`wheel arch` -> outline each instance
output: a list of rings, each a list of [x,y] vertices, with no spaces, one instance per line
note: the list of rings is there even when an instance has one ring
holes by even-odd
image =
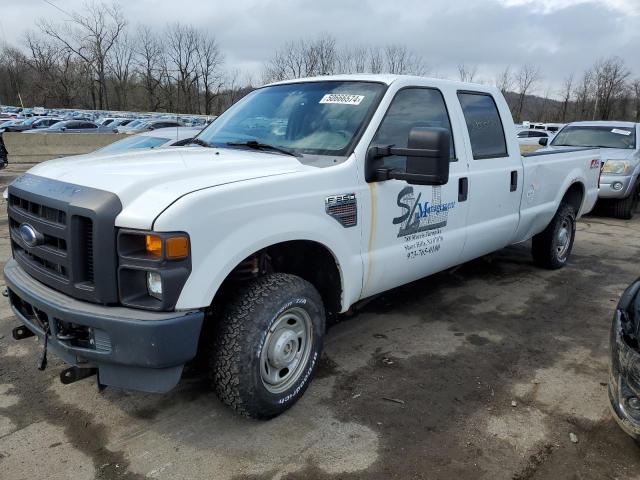
[[[577,215],[579,215],[581,211],[582,207],[584,203],[586,191],[583,182],[577,180],[570,184],[566,190],[559,204],[565,203],[573,207]]]
[[[286,273],[298,276],[312,284],[319,292],[328,313],[337,313],[343,310],[344,301],[344,280],[339,260],[336,255],[327,245],[314,240],[299,239],[283,241],[269,245],[249,254],[232,268],[221,283],[212,300],[212,305],[224,300],[225,296],[229,295],[241,284],[262,275],[273,272]]]

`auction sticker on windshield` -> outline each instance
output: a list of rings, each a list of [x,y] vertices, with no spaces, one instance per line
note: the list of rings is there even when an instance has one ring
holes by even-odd
[[[613,133],[619,134],[627,136],[631,134],[631,131],[618,129],[615,128],[610,131]]]
[[[355,105],[359,105],[366,96],[361,95],[345,94],[325,94],[319,102],[321,104],[332,104]]]

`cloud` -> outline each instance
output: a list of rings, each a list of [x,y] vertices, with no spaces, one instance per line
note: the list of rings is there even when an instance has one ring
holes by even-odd
[[[497,1],[507,7],[522,6],[526,6],[531,7],[533,11],[541,12],[545,14],[551,14],[557,11],[572,7],[588,4],[599,4],[605,7],[622,13],[636,16],[640,14],[640,0],[499,0]]]
[[[455,77],[457,64],[478,65],[478,76],[489,83],[508,64],[515,69],[526,62],[539,65],[544,77],[543,83],[550,85],[552,91],[560,86],[563,78],[573,72],[578,76],[599,58],[620,55],[635,74],[640,76],[640,57],[637,53],[640,37],[639,20],[640,0],[428,0],[398,0],[391,2],[372,0],[237,0],[231,2],[205,2],[197,0],[137,0],[121,3],[132,29],[141,24],[148,24],[160,30],[174,21],[190,23],[214,33],[226,57],[227,68],[248,71],[259,81],[263,63],[286,41],[317,36],[323,33],[332,34],[342,46],[404,44],[423,58],[436,75]],[[22,0],[13,3],[7,0],[3,4],[0,24],[8,41],[18,44],[25,29],[34,27],[36,18],[44,16],[63,21],[63,14],[40,0]],[[51,0],[69,11],[80,8],[84,0]]]

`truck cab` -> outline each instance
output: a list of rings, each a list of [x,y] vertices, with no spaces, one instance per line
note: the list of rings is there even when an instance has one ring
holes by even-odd
[[[598,195],[599,151],[584,149],[521,156],[508,106],[499,91],[493,87],[420,77],[381,75],[347,75],[312,78],[278,83],[259,88],[234,105],[186,146],[169,150],[91,155],[51,161],[37,166],[10,184],[8,209],[14,258],[4,267],[9,297],[20,324],[14,333],[15,338],[38,334],[45,346],[71,364],[68,381],[97,373],[98,384],[164,393],[179,381],[184,365],[198,354],[206,358],[212,387],[226,404],[249,417],[270,418],[283,412],[301,397],[315,372],[322,350],[327,317],[345,312],[363,299],[530,238],[534,263],[547,268],[562,268],[570,257],[578,217],[591,209]]]

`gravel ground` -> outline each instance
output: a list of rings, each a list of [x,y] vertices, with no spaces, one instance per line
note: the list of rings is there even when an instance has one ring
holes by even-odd
[[[52,357],[49,369],[40,373],[35,365],[40,348],[35,340],[13,341],[10,331],[17,323],[4,299],[0,303],[0,475],[5,480],[24,479],[162,478],[167,479],[360,479],[481,479],[636,478],[640,468],[639,448],[621,432],[609,414],[606,390],[607,375],[608,329],[615,304],[624,287],[639,275],[640,219],[629,222],[593,216],[581,220],[570,266],[560,271],[544,271],[532,266],[528,245],[515,246],[395,290],[375,299],[356,315],[342,319],[330,328],[319,374],[301,401],[291,411],[267,423],[235,417],[208,389],[201,371],[192,370],[174,391],[163,396],[107,389],[100,393],[91,379],[63,387],[57,378],[64,365]],[[10,257],[6,220],[0,219],[0,261]],[[0,183],[5,184],[21,170],[13,167],[0,172]]]

